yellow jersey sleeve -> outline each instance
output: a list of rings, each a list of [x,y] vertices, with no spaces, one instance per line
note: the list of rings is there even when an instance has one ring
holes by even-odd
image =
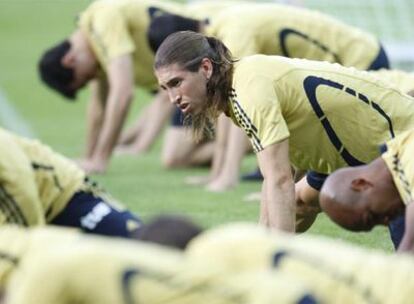
[[[386,152],[382,154],[382,157],[388,167],[401,198],[405,205],[412,203],[414,190],[414,161],[413,157],[414,153],[414,130],[410,130],[399,135],[385,144]]]
[[[44,220],[43,210],[35,180],[35,178],[30,160],[18,144],[14,140],[10,134],[0,129],[0,144],[1,148],[0,153],[0,224],[12,223],[24,226],[43,224]]]
[[[289,137],[289,131],[283,116],[278,97],[273,87],[272,80],[264,76],[248,74],[248,71],[238,71],[234,78],[234,94],[231,99],[231,114],[233,121],[245,131],[249,138],[256,153],[261,151],[271,145],[279,142]]]
[[[107,69],[109,62],[113,59],[122,55],[131,53],[135,50],[135,46],[129,31],[127,20],[122,14],[120,10],[113,7],[108,6],[93,10],[91,12],[87,11],[80,19],[80,26],[88,37],[95,54],[96,54],[104,69]]]

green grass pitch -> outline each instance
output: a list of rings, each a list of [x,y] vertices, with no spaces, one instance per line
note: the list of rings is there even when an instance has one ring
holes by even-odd
[[[2,0],[0,4],[0,34],[2,45],[0,49],[0,88],[18,111],[31,126],[36,136],[56,150],[72,158],[80,157],[84,143],[85,125],[84,119],[89,90],[83,90],[76,103],[69,103],[42,85],[37,75],[37,61],[44,49],[61,40],[75,28],[75,16],[91,1],[81,0]],[[243,183],[235,190],[219,194],[206,192],[202,188],[186,186],[183,181],[187,175],[207,174],[207,168],[170,171],[163,170],[159,162],[161,139],[150,152],[138,157],[115,157],[106,176],[93,176],[116,197],[145,219],[160,213],[172,212],[190,216],[205,227],[209,227],[222,223],[233,221],[258,221],[258,204],[242,202],[242,198],[250,192],[259,190],[260,183]],[[387,229],[379,228],[368,234],[357,234],[349,233],[337,227],[322,215],[308,233],[325,235],[346,240],[372,248],[379,248],[392,251]],[[149,101],[149,96],[139,90],[129,117],[129,123],[135,118],[141,106]],[[255,167],[254,155],[243,162],[243,171],[247,172]]]

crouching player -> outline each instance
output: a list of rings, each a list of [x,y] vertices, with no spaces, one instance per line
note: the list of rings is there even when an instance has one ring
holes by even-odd
[[[35,140],[23,138],[13,134],[3,129],[0,129],[0,198],[0,224],[16,224],[22,226],[29,226],[47,224],[76,227],[80,228],[86,232],[113,236],[132,237],[137,231],[140,225],[140,220],[130,212],[126,210],[87,177],[84,172],[71,161],[53,151],[48,147]]]
[[[414,261],[411,256],[399,255],[388,255],[384,253],[371,251],[336,241],[304,235],[294,236],[276,231],[272,232],[252,224],[233,224],[205,232],[190,242],[186,250],[187,258],[196,262],[204,261],[205,269],[219,266],[230,272],[273,269],[301,280],[313,291],[316,297],[326,303],[412,303],[414,286],[414,280],[412,274],[414,270]]]
[[[268,270],[252,271],[241,273],[226,272],[225,268],[210,266],[208,272],[203,263],[197,263],[189,259],[180,251],[150,243],[125,241],[118,239],[111,239],[94,236],[81,236],[62,229],[43,228],[28,230],[7,227],[0,230],[0,240],[11,240],[15,251],[23,254],[13,260],[18,264],[9,276],[7,288],[5,292],[6,303],[12,304],[23,303],[61,304],[66,303],[97,303],[101,304],[126,303],[207,303],[225,304],[235,303],[319,303],[312,295],[304,284],[285,275],[280,275]],[[168,226],[176,228],[175,234],[171,234],[162,243],[172,245],[175,240],[185,238],[186,242],[195,234],[194,226],[175,220],[169,223],[157,222],[155,226],[164,226],[159,230],[154,227],[145,230],[145,239],[150,242],[157,238],[158,232]],[[0,275],[2,269],[12,264],[0,259]],[[4,246],[8,256],[14,257],[9,247]],[[38,284],[45,281],[47,284]]]
[[[386,143],[383,147],[384,153],[379,157],[367,165],[335,171],[327,180],[320,195],[321,206],[331,219],[342,227],[354,231],[368,231],[377,225],[385,225],[397,217],[405,214],[405,226],[403,238],[398,250],[414,252],[414,200],[413,196],[414,186],[413,156],[414,148],[414,129],[401,134]]]

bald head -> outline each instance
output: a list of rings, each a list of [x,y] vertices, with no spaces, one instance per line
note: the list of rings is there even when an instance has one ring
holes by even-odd
[[[354,231],[362,231],[371,230],[373,227],[366,217],[366,212],[369,201],[366,196],[366,190],[370,187],[370,183],[361,176],[361,167],[355,168],[346,168],[338,170],[329,176],[325,182],[320,194],[320,204],[323,211],[336,223],[346,229]]]

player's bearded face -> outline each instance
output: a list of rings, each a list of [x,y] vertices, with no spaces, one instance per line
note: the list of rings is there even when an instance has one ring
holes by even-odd
[[[156,69],[156,75],[158,79],[160,86],[168,93],[170,102],[175,105],[184,113],[185,119],[185,124],[192,125],[196,139],[200,136],[195,135],[197,134],[203,135],[205,129],[211,129],[209,121],[210,121],[209,115],[207,91],[207,84],[208,80],[204,70],[200,69],[195,72],[191,72],[182,68],[177,63]]]

